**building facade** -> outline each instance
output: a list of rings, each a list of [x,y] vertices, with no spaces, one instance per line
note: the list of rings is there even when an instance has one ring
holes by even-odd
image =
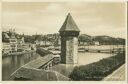
[[[31,46],[30,46],[27,44],[25,44],[23,35],[22,37],[17,37],[15,33],[16,32],[11,30],[8,32],[4,32],[5,38],[8,42],[4,43],[3,41],[3,46],[2,53],[8,53],[19,52],[27,50],[31,50]]]

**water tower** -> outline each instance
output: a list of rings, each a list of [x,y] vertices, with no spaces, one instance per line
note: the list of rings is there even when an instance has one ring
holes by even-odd
[[[77,54],[78,48],[78,38],[80,30],[78,28],[71,15],[69,14],[71,13],[69,13],[66,18],[60,30],[59,31],[61,38],[61,63],[68,64],[77,64],[78,62],[78,58]]]

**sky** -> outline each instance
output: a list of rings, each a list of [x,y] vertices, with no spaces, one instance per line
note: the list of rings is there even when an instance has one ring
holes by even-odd
[[[114,37],[118,37],[125,38],[126,34],[125,35],[126,30],[126,26],[125,17],[126,19],[125,10],[125,3],[121,2],[3,2],[2,5],[2,27],[3,31],[6,31],[10,29],[11,28],[15,28],[16,32],[23,34],[23,33],[26,34],[32,35],[33,34],[41,34],[58,33],[58,32],[62,25],[68,13],[72,13],[71,14],[73,18],[80,30],[81,35],[82,34],[86,34],[94,36],[101,35],[106,35]]]

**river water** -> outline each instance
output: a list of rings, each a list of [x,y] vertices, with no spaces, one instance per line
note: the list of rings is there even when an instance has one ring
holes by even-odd
[[[19,55],[7,56],[2,58],[2,80],[8,80],[11,74],[20,67],[32,60],[33,60],[39,57],[39,55],[34,52],[35,53],[31,53],[23,55]]]
[[[108,58],[109,57],[114,56],[114,54],[106,53],[94,53],[84,52],[86,53],[82,52],[79,52],[78,55],[78,65],[86,65],[91,63],[96,62],[104,58]]]
[[[16,56],[11,56],[3,57],[2,60],[2,80],[9,80],[10,75],[16,70],[20,67],[32,60],[38,58],[39,56],[39,55],[35,53],[31,53],[31,54],[20,55]],[[78,52],[78,64],[80,65],[84,65],[98,61],[104,58],[106,58],[112,56],[113,56],[113,54],[101,53],[96,53],[82,52]]]

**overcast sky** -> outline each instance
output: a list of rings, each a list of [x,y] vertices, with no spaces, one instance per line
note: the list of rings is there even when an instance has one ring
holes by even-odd
[[[125,37],[125,30],[126,32],[125,23],[125,3],[117,2],[100,3],[88,2],[64,2],[30,2],[18,2],[5,2],[7,3],[2,3],[2,16],[3,30],[9,30],[10,26],[11,27],[15,28],[16,32],[20,33],[31,34],[36,34],[57,33],[61,27],[68,13],[70,12],[74,20],[81,31],[81,33],[85,33],[86,34],[95,36],[98,35],[107,35],[115,37]]]

